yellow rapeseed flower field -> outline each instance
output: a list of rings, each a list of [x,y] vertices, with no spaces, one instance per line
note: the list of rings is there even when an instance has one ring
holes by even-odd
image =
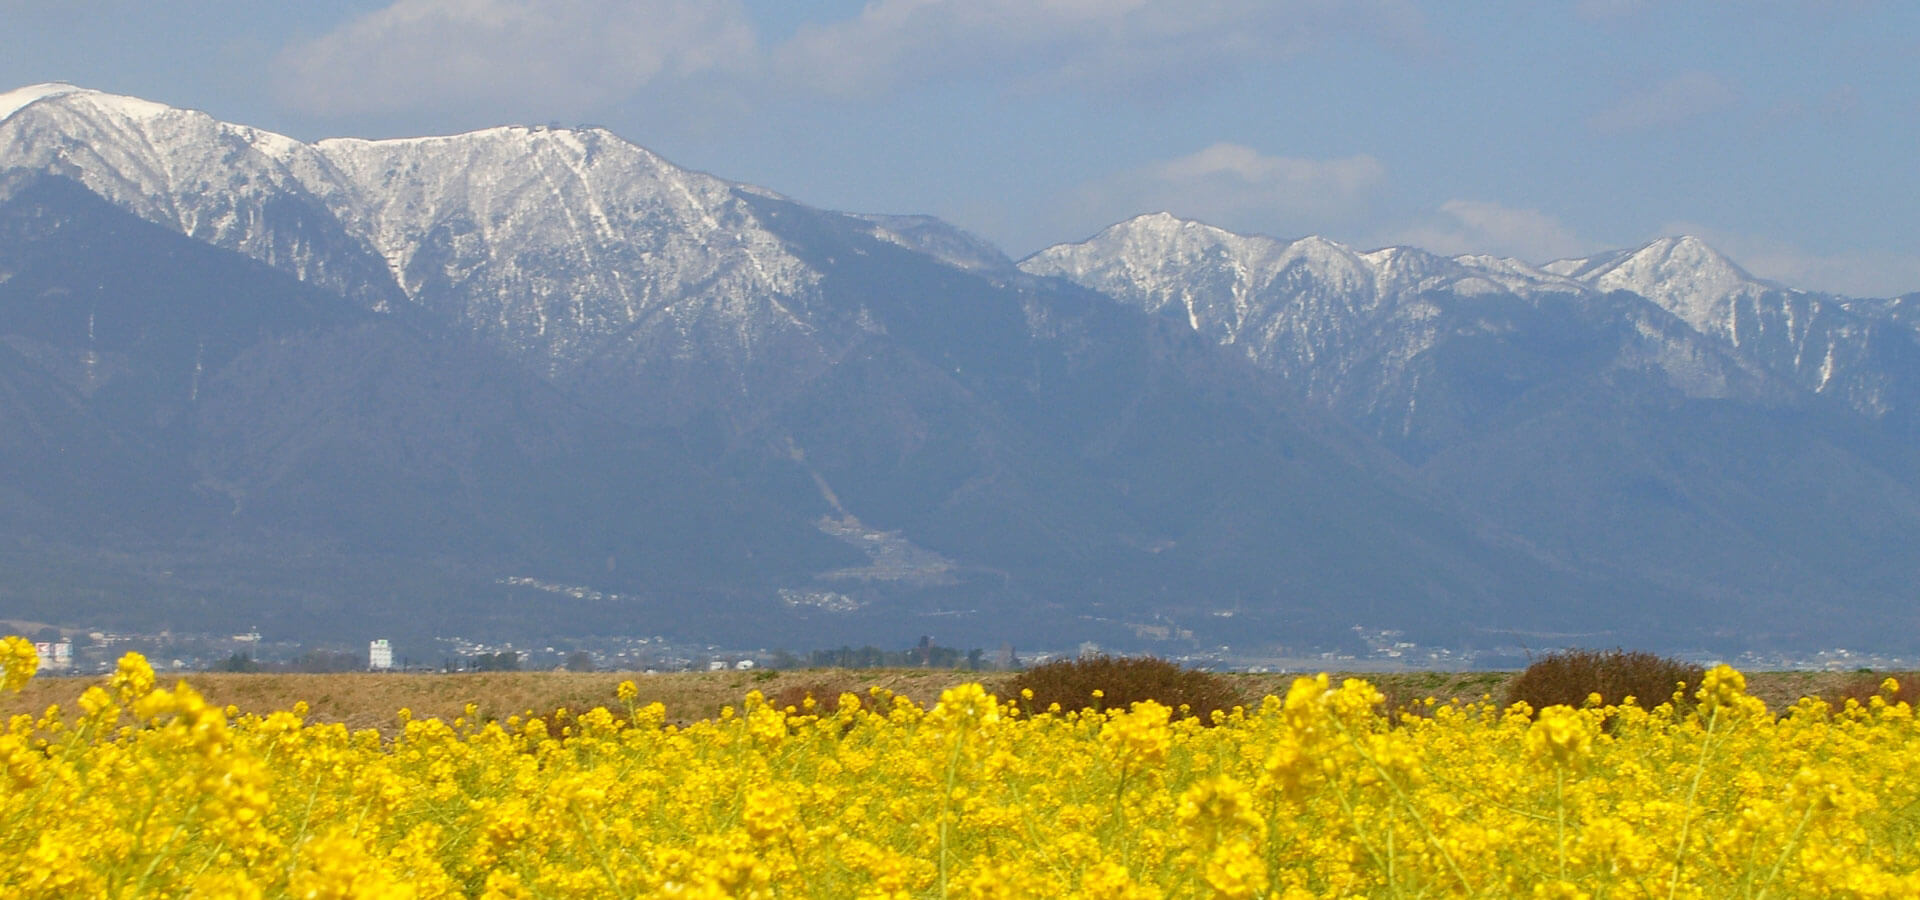
[[[1126,710],[1047,713],[963,684],[928,709],[881,691],[842,696],[834,711],[771,708],[757,692],[712,719],[678,727],[624,684],[613,706],[559,719],[414,719],[403,709],[391,734],[307,723],[303,706],[259,717],[212,706],[186,684],[161,688],[143,658],[129,653],[111,679],[86,691],[75,708],[14,717],[0,736],[0,896],[257,898],[814,897],[1168,898],[1447,897],[1661,898],[1920,897],[1920,733],[1908,705],[1880,700],[1836,710],[1807,699],[1777,715],[1746,693],[1741,674],[1721,666],[1688,690],[1697,705],[1528,708],[1430,700],[1391,718],[1368,682],[1300,678],[1286,694],[1202,723],[1148,701]],[[0,643],[1,686],[17,691],[34,670],[31,644]]]

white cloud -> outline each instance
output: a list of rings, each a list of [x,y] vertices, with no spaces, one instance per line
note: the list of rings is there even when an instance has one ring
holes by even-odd
[[[1758,235],[1730,232],[1691,222],[1671,222],[1663,227],[1660,234],[1691,234],[1709,243],[1754,275],[1796,288],[1863,297],[1887,297],[1920,291],[1920,255],[1880,250],[1845,250],[1829,253],[1812,252],[1785,241]]]
[[[1485,253],[1516,258],[1535,263],[1587,254],[1603,248],[1595,243],[1581,238],[1557,219],[1536,209],[1516,208],[1489,201],[1454,199],[1445,203],[1429,221],[1391,233],[1385,243],[1410,245],[1441,254]]]
[[[581,114],[627,97],[651,83],[751,65],[756,43],[752,26],[735,0],[399,0],[315,39],[286,48],[279,56],[277,87],[285,102],[303,111],[332,116],[470,107],[526,121]]]
[[[805,26],[774,52],[774,67],[787,81],[831,94],[855,96],[881,94],[901,84],[981,75],[1028,87],[1069,87],[1122,90],[1158,83],[1196,81],[1318,48],[1350,34],[1403,49],[1428,46],[1423,16],[1410,0],[874,0],[856,17],[833,24]]]
[[[1264,155],[1242,144],[1218,143],[1195,153],[1128,171],[1082,187],[1078,197],[1081,216],[1103,225],[1141,213],[1164,211],[1235,230],[1283,234],[1323,229],[1330,223],[1349,221],[1387,177],[1381,162],[1367,155],[1321,160]]]
[[[1681,74],[1646,89],[1629,94],[1587,120],[1589,127],[1602,134],[1624,134],[1685,123],[1732,104],[1737,100],[1737,92],[1718,76],[1707,72],[1695,71]]]

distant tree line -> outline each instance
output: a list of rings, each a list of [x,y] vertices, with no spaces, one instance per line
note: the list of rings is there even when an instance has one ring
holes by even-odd
[[[439,666],[439,671],[446,672],[474,671],[479,672],[516,671],[521,670],[521,658],[517,651],[504,651],[481,653],[468,657],[444,657]]]
[[[976,648],[965,651],[932,643],[924,638],[917,646],[902,650],[886,650],[870,645],[855,648],[848,646],[810,651],[803,658],[783,651],[775,654],[772,668],[929,668],[979,670],[988,668],[983,649]]]
[[[293,659],[282,662],[272,662],[255,659],[247,652],[235,652],[212,667],[211,671],[243,673],[274,672],[307,673],[333,673],[365,670],[368,666],[366,655],[332,650],[310,650]]]
[[[470,668],[476,671],[518,671],[520,667],[519,653],[512,651],[500,651],[495,653],[481,653],[471,658]]]

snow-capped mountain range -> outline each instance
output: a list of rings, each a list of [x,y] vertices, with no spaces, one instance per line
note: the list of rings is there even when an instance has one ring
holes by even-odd
[[[1912,329],[1884,312],[1885,304],[1801,291],[1756,278],[1695,236],[1658,239],[1642,247],[1534,266],[1515,259],[1476,255],[1443,257],[1405,246],[1363,252],[1316,236],[1292,241],[1236,234],[1159,212],[1117,224],[1084,242],[1051,247],[1019,263],[1027,273],[1064,277],[1155,313],[1181,312],[1193,328],[1324,398],[1346,393],[1358,382],[1389,382],[1440,338],[1445,304],[1482,296],[1512,296],[1538,304],[1584,303],[1613,292],[1637,295],[1687,327],[1644,309],[1633,325],[1643,338],[1617,363],[1623,367],[1656,366],[1692,397],[1727,397],[1752,390],[1761,371],[1771,371],[1817,393],[1837,395],[1860,413],[1884,417],[1906,398],[1877,371],[1873,355],[1886,330],[1891,341],[1910,343]],[[1382,339],[1397,344],[1366,373],[1354,372],[1353,349],[1372,354]]]
[[[203,241],[241,252],[307,280],[358,293],[376,310],[402,297],[562,376],[608,354],[712,352],[771,332],[806,333],[805,308],[818,277],[755,218],[746,197],[773,193],[680,168],[603,130],[503,127],[454,136],[389,140],[328,139],[311,145],[194,111],[60,84],[43,84],[0,95],[0,157],[8,166],[66,172],[129,211]],[[1796,291],[1755,278],[1695,237],[1664,238],[1637,249],[1536,265],[1478,254],[1443,257],[1405,246],[1364,252],[1315,235],[1292,241],[1236,234],[1158,212],[1121,223],[1085,242],[1048,248],[1019,264],[1026,273],[1061,276],[1157,312],[1177,303],[1194,329],[1318,390],[1344,373],[1316,371],[1331,336],[1310,337],[1318,329],[1353,328],[1381,315],[1409,342],[1395,356],[1415,356],[1433,337],[1419,333],[1435,316],[1422,294],[1512,294],[1532,298],[1625,291],[1650,299],[1701,334],[1736,345],[1771,339],[1815,391],[1851,387],[1861,410],[1885,413],[1888,402],[1874,386],[1836,385],[1834,375],[1871,326],[1842,299]],[[968,269],[991,270],[1006,261],[989,244],[925,217],[865,217],[878,235]],[[1695,392],[1709,397],[1727,391],[1723,373],[1702,373],[1692,352],[1672,364]],[[371,277],[373,258],[385,264],[391,278]]]
[[[305,144],[271,132],[221,122],[203,113],[51,83],[0,95],[0,159],[10,166],[62,172],[131,212],[205,242],[246,254],[302,278],[356,294],[376,311],[403,300],[450,320],[559,374],[631,340],[634,325],[656,318],[675,333],[692,335],[704,328],[805,329],[783,306],[803,302],[814,276],[753,220],[731,182],[679,168],[604,131],[508,127],[448,137],[377,141],[342,139]]]
[[[57,536],[25,514],[0,519],[15,547],[64,547],[32,576],[100,594],[78,571],[138,544],[215,572],[233,548],[320,541],[351,570],[377,551],[411,571],[456,571],[431,589],[450,599],[479,582],[584,584],[598,597],[688,597],[673,612],[689,624],[758,616],[775,634],[837,629],[940,613],[982,641],[1011,638],[992,629],[1130,628],[1236,610],[1235,635],[1415,624],[1453,639],[1515,627],[1645,633],[1681,605],[1696,638],[1738,604],[1753,642],[1815,608],[1892,610],[1920,564],[1920,334],[1906,301],[1844,298],[1763,282],[1692,236],[1553,263],[1243,235],[1155,213],[1014,263],[989,243],[933,218],[815,211],[769,190],[682,168],[606,130],[509,126],[447,137],[306,142],[145,100],[50,83],[0,94],[0,420],[27,429],[0,445],[0,465],[23,478],[0,494],[51,516],[111,470],[152,489],[139,515],[105,496]],[[147,517],[169,526],[95,546],[87,523]],[[234,601],[251,612],[285,600],[251,569]],[[115,275],[115,265],[166,269],[177,291]],[[940,567],[859,566],[882,546]],[[80,465],[63,447],[123,447]],[[407,522],[384,552],[362,537]],[[1591,604],[1607,604],[1623,621],[1597,623]],[[167,465],[129,475],[143,453]]]

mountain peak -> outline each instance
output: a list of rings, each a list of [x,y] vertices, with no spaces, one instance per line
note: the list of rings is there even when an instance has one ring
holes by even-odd
[[[182,111],[172,106],[131,96],[114,94],[86,88],[63,82],[49,82],[20,88],[0,95],[0,120],[8,119],[21,110],[40,102],[56,98],[64,102],[81,101],[99,109],[138,119],[149,119],[171,112]]]
[[[45,98],[87,91],[87,90],[65,82],[49,82],[22,87],[0,94],[0,119],[5,119],[20,109]]]
[[[1365,257],[1350,246],[1317,234],[1311,234],[1292,241],[1288,246],[1292,252],[1316,259],[1335,258],[1365,259]]]
[[[505,124],[456,133],[380,138],[338,137],[322,139],[315,144],[374,144],[391,146],[494,142],[524,142],[530,140],[553,140],[571,136],[576,141],[580,135],[595,136],[610,136],[608,132],[599,128],[570,128],[540,125]]]
[[[1745,275],[1732,260],[1699,237],[1689,234],[1682,234],[1655,239],[1630,255],[1656,257],[1662,260],[1691,266],[1708,265],[1731,269]]]
[[[1193,220],[1184,219],[1164,210],[1134,216],[1120,224],[1127,225],[1143,225],[1165,227],[1178,227],[1190,224],[1194,224]]]
[[[387,170],[396,165],[423,165],[455,172],[476,166],[491,170],[511,170],[536,156],[555,163],[577,176],[588,167],[601,170],[602,175],[620,171],[656,173],[677,178],[701,178],[706,176],[678,167],[644,147],[598,127],[569,128],[545,126],[505,125],[454,134],[374,139],[345,137],[321,139],[311,146],[334,164],[349,170]]]
[[[1312,234],[1290,240],[1277,238],[1264,234],[1236,232],[1200,221],[1181,217],[1165,211],[1137,215],[1108,227],[1087,244],[1105,238],[1198,241],[1204,244],[1230,248],[1232,252],[1259,254],[1279,254],[1291,259],[1304,259],[1318,262],[1335,259],[1353,261],[1365,258],[1351,246],[1318,234]],[[1080,245],[1056,245],[1062,247]]]
[[[1182,218],[1164,210],[1135,216],[1117,223],[1102,230],[1101,234],[1137,234],[1172,235],[1191,228],[1204,229],[1211,229],[1211,227],[1197,221]]]
[[[1734,298],[1760,294],[1777,288],[1754,277],[1695,235],[1679,235],[1657,239],[1636,250],[1605,255],[1573,266],[1568,274],[1602,291],[1626,290],[1651,299],[1704,333],[1718,333]]]
[[[1119,236],[1134,237],[1149,236],[1161,239],[1185,238],[1197,239],[1216,244],[1249,242],[1284,245],[1289,242],[1261,234],[1240,233],[1195,219],[1186,218],[1164,211],[1135,216],[1103,229],[1098,236]]]

